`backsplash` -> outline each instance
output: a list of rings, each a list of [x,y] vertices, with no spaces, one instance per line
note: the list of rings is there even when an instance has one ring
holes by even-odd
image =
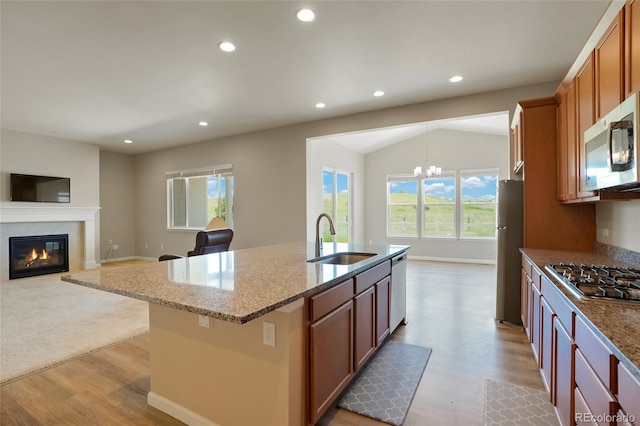
[[[627,263],[636,264],[640,264],[640,253],[630,250],[614,246],[596,241],[594,244],[594,251],[596,254],[605,255],[610,257],[618,261]]]

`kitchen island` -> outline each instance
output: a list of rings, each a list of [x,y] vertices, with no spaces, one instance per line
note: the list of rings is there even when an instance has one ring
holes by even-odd
[[[308,301],[339,285],[344,289],[344,284],[383,266],[390,270],[391,259],[404,254],[409,247],[347,244],[323,244],[323,256],[341,252],[359,252],[372,254],[363,260],[347,265],[306,261],[315,257],[313,243],[299,242],[192,257],[145,265],[83,272],[62,277],[65,281],[115,293],[149,302],[151,374],[151,389],[148,395],[149,404],[189,424],[245,425],[249,424],[298,425],[310,423],[309,392],[310,358]]]

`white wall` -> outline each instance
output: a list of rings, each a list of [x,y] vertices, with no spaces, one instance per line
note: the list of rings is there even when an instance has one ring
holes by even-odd
[[[375,244],[402,244],[411,245],[410,257],[490,263],[495,262],[496,256],[496,240],[453,240],[386,237],[386,176],[393,174],[411,174],[414,167],[419,165],[426,166],[425,146],[428,142],[428,157],[429,165],[434,164],[442,167],[443,171],[451,171],[489,169],[498,169],[499,179],[507,179],[509,175],[509,137],[447,130],[430,131],[426,136],[421,135],[369,154],[365,157],[366,173],[366,188],[365,207],[367,214],[366,236]]]
[[[134,157],[130,155],[100,151],[100,200],[102,207],[100,229],[101,239],[99,255],[100,261],[132,257],[136,255],[135,236],[135,168]],[[117,249],[109,250],[108,240],[112,240]]]
[[[324,166],[339,170],[353,173],[353,178],[351,190],[353,195],[352,200],[353,204],[352,209],[353,243],[365,243],[365,218],[364,214],[365,190],[364,155],[324,138],[308,139],[306,156],[307,162],[306,176],[307,184],[307,222],[314,224],[312,227],[307,226],[307,241],[315,241],[315,225],[317,217],[323,210],[323,184],[322,179]]]
[[[640,200],[632,200],[630,201],[619,201],[598,203],[596,207],[597,235],[597,241],[637,252],[640,252]]]
[[[0,206],[41,207],[54,207],[63,209],[67,207],[100,207],[99,147],[91,144],[26,133],[2,128],[0,132]],[[63,177],[70,177],[71,200],[68,204],[51,203],[10,202],[9,176],[11,172],[16,173]],[[3,238],[0,252],[6,253],[7,249],[4,241],[10,236],[43,234],[47,232],[56,233],[63,228],[68,230],[70,241],[70,269],[77,268],[82,264],[82,259],[78,260],[75,256],[82,256],[84,245],[81,238],[82,227],[78,228],[75,224],[51,224],[51,231],[46,231],[46,224],[24,223],[4,224],[0,224]],[[95,251],[99,253],[100,237],[100,216],[98,212],[95,222]],[[0,260],[4,264],[4,255]]]

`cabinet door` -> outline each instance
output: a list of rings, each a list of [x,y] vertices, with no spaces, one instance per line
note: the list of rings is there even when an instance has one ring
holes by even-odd
[[[330,406],[333,401],[346,386],[354,375],[353,364],[353,350],[352,346],[353,336],[353,303],[351,300],[309,326],[310,374],[309,380],[310,386],[310,417],[311,423],[315,423]]]
[[[576,128],[577,132],[576,139],[576,143],[578,147],[578,158],[579,172],[578,176],[579,188],[578,196],[581,198],[594,196],[594,191],[583,191],[584,178],[586,175],[586,170],[584,140],[584,132],[593,125],[595,121],[594,70],[593,52],[587,59],[576,75],[575,83],[576,97]]]
[[[530,307],[531,311],[530,322],[531,334],[530,338],[533,352],[535,358],[538,363],[540,362],[539,355],[540,357],[540,293],[537,282],[532,282],[531,286],[530,301]]]
[[[545,386],[550,392],[551,399],[553,402],[552,382],[552,356],[554,348],[553,345],[553,319],[555,316],[551,308],[545,299],[543,294],[540,304],[540,312],[541,310],[540,320],[541,324],[540,329],[540,367],[542,372],[542,376]]]
[[[521,319],[527,336],[530,340],[529,317],[529,306],[528,297],[530,290],[529,281],[528,276],[525,269],[521,269]]]
[[[371,287],[355,297],[355,316],[354,331],[355,335],[354,362],[354,368],[357,373],[360,369],[373,353],[376,347],[375,324],[375,312],[376,302],[375,287]]]
[[[631,0],[626,5],[624,10],[625,20],[625,86],[626,96],[638,91],[640,91],[640,1],[636,0]]]
[[[557,128],[558,132],[557,139],[557,197],[559,201],[567,201],[567,169],[568,171],[567,163],[568,159],[567,154],[567,122],[566,113],[567,105],[565,92],[560,96],[557,95]]]
[[[596,116],[598,120],[605,115],[618,105],[624,100],[623,79],[623,59],[624,55],[623,48],[623,12],[621,11],[612,23],[603,37],[595,48],[596,106]]]
[[[576,113],[577,108],[576,103],[576,92],[575,85],[573,82],[567,90],[566,101],[566,132],[567,136],[566,141],[566,200],[574,200],[578,197],[579,181],[579,151],[577,134],[576,130],[577,126]]]
[[[375,288],[376,292],[376,339],[377,337],[376,345],[379,346],[390,333],[390,292],[391,288],[390,283],[390,278],[388,277],[376,284]]]
[[[553,320],[553,343],[555,350],[553,354],[553,370],[552,381],[554,401],[555,408],[562,426],[568,426],[572,425],[573,414],[572,409],[573,405],[574,385],[574,360],[575,344],[570,335],[565,329],[561,322],[555,317]]]

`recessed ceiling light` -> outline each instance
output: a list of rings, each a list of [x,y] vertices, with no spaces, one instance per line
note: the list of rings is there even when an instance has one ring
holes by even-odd
[[[327,105],[321,102],[318,103],[317,104],[316,102],[315,107],[320,109],[325,107]]]
[[[463,80],[463,77],[458,75],[454,76],[449,79],[450,82],[455,83],[459,82]]]
[[[312,10],[308,9],[301,9],[301,10],[297,12],[297,17],[300,21],[305,22],[313,22],[315,19],[315,14]]]
[[[206,127],[204,126],[208,126],[208,123],[204,121],[200,121],[198,124],[201,126]]]
[[[378,90],[378,91],[373,92],[373,96],[378,97],[380,97],[384,95],[385,94],[384,91],[382,91]]]
[[[134,142],[133,141],[128,139],[126,139],[125,138],[124,143],[130,144]]]
[[[222,42],[219,44],[219,48],[224,52],[228,52],[227,53],[235,51],[236,48],[234,44],[230,42],[224,41],[226,42]]]

